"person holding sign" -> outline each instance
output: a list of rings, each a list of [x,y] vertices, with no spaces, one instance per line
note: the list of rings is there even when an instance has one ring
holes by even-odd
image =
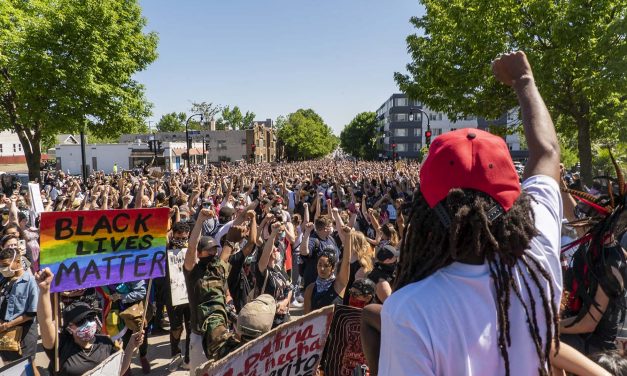
[[[50,297],[50,289],[54,276],[48,267],[36,274],[35,278],[39,287],[39,300],[37,306],[37,319],[40,323],[40,329],[43,349],[50,360],[49,371],[51,375],[60,376],[76,376],[84,374],[94,368],[111,355],[119,350],[109,336],[97,334],[100,324],[97,318],[97,312],[84,302],[74,302],[63,310],[63,329],[58,335],[58,359],[55,355],[56,324],[53,318],[53,309]],[[129,369],[134,351],[143,340],[143,330],[134,333],[125,350],[120,375],[124,374]],[[59,371],[55,372],[58,364]]]

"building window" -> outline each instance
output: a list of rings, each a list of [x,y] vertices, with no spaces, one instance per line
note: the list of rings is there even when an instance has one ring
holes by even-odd
[[[402,113],[397,113],[399,114],[394,114],[394,121],[408,121],[408,114]]]
[[[405,128],[397,128],[399,129],[394,129],[394,136],[402,137],[406,137],[407,135],[407,129]]]
[[[419,143],[415,143],[417,144],[412,144],[413,146],[413,151],[415,151],[416,152],[421,150],[421,144]]]
[[[438,136],[442,134],[442,129],[440,128],[432,128],[432,132],[433,136]]]
[[[416,127],[413,131],[413,136],[420,137],[422,137],[421,129],[417,128]]]
[[[511,150],[509,151],[513,150],[513,148],[512,144],[507,143],[509,144],[507,144],[509,150]]]
[[[0,144],[0,153],[3,153],[3,146],[4,145]]]
[[[399,152],[406,152],[407,150],[407,144],[403,143],[399,144],[397,144],[396,151]]]
[[[217,140],[217,149],[220,150],[226,150],[227,148],[226,144],[226,140]]]
[[[395,106],[407,106],[408,104],[407,98],[395,98]]]
[[[433,113],[431,114],[429,114],[429,120],[437,120],[437,114]]]

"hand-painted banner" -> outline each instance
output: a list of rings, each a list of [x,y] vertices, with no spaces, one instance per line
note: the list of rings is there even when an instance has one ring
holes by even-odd
[[[107,210],[58,212],[45,212],[41,214],[40,237],[40,262],[41,268],[49,267],[55,275],[50,292],[58,292],[165,276],[165,267],[169,208],[153,209]]]
[[[206,363],[196,369],[196,376],[247,376],[251,375],[286,376],[311,376],[316,375],[333,315],[333,306],[328,306],[280,326],[238,349],[219,361]]]
[[[183,272],[184,261],[187,249],[175,249],[167,251],[168,257],[168,264],[170,283],[172,306],[186,304],[189,302],[187,293],[187,289]]]
[[[361,326],[361,317],[362,309],[343,305],[337,305],[336,307],[327,342],[324,350],[322,363],[325,376],[353,376],[355,368],[359,368],[366,363],[361,344],[360,332]]]

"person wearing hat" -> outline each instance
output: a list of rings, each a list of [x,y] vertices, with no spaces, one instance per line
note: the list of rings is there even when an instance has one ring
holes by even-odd
[[[63,311],[63,327],[58,336],[58,359],[55,355],[55,333],[57,325],[53,320],[53,310],[50,297],[50,288],[54,275],[48,267],[36,274],[35,278],[39,289],[39,298],[37,304],[37,319],[40,325],[40,332],[43,348],[50,361],[48,369],[51,375],[68,376],[75,376],[82,375],[99,365],[107,358],[119,350],[109,336],[97,334],[101,324],[98,318],[98,313],[88,304],[84,302],[75,302],[66,307]],[[143,330],[134,333],[124,352],[120,375],[124,375],[129,369],[134,351],[143,340]],[[58,364],[59,372],[54,370]]]
[[[244,226],[232,226],[226,236],[222,251],[218,256],[219,245],[212,237],[201,237],[202,223],[214,213],[209,209],[202,209],[190,236],[189,247],[186,253],[184,263],[184,273],[191,312],[190,359],[189,366],[191,372],[207,360],[218,360],[231,350],[234,343],[228,335],[229,320],[226,307],[228,295],[227,277],[228,261],[233,251],[234,245],[242,240],[246,231]]]
[[[476,129],[464,129],[447,133],[435,139],[420,170],[420,186],[414,197],[400,254],[399,266],[394,284],[395,291],[383,304],[380,323],[381,337],[380,348],[373,348],[376,338],[365,341],[364,348],[370,369],[380,375],[420,374],[425,375],[549,375],[552,366],[569,369],[573,363],[561,362],[573,350],[559,346],[559,359],[552,350],[558,348],[558,308],[562,290],[562,280],[559,248],[562,208],[559,186],[559,144],[551,118],[535,85],[531,68],[523,51],[498,57],[491,65],[496,79],[513,88],[518,98],[529,149],[529,158],[521,187],[507,146],[501,137]],[[362,326],[362,336],[373,326]]]
[[[262,294],[250,302],[245,305],[239,313],[235,329],[235,333],[242,344],[254,339],[272,330],[273,322],[277,307],[275,299],[270,294]]]
[[[376,285],[375,293],[376,291],[375,298],[377,302],[382,303],[392,294],[392,286],[398,262],[399,252],[396,248],[389,244],[385,244],[376,248],[375,255],[376,259],[373,270],[366,277]]]

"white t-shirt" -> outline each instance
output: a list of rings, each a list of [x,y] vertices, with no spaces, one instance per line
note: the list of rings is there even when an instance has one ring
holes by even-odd
[[[498,324],[495,289],[490,276],[488,264],[476,265],[453,263],[421,281],[410,284],[395,292],[385,301],[382,312],[382,325],[379,375],[469,375],[504,375],[505,366],[498,347]],[[562,204],[558,185],[553,179],[546,176],[534,176],[523,182],[523,189],[536,199],[531,203],[535,214],[536,229],[541,233],[532,240],[530,248],[525,253],[539,262],[552,278],[551,283],[554,289],[553,303],[558,308],[562,290],[562,278],[559,251],[562,211]],[[538,374],[539,362],[521,303],[512,291],[510,295],[509,321],[512,344],[508,349],[511,376]],[[546,322],[542,302],[537,288],[519,261],[534,297],[539,330],[545,344]],[[528,307],[530,300],[519,273],[514,269],[514,279],[521,288],[521,294]],[[549,283],[540,277],[540,282],[549,295]]]

